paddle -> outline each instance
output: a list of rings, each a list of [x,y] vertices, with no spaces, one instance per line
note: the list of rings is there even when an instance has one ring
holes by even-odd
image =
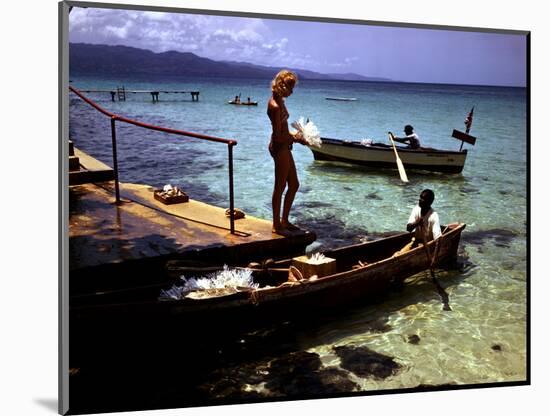
[[[394,137],[392,133],[388,132],[390,140],[392,144],[396,159],[396,161],[400,177],[400,179],[404,182],[409,182],[404,166],[397,152],[395,144],[393,139]]]
[[[439,242],[436,240],[433,256],[431,256],[428,248],[427,243],[423,243],[429,263],[429,267],[432,280],[440,296],[443,303],[443,310],[448,311],[452,311],[449,304],[449,297],[445,290],[440,284],[436,277],[435,272],[433,267],[439,246]],[[443,233],[448,229],[446,227]],[[427,233],[424,233],[425,238]],[[423,239],[426,241],[426,238]]]

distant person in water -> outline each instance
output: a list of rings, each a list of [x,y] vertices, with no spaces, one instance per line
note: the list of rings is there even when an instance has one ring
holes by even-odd
[[[412,210],[406,228],[408,232],[415,231],[415,241],[420,242],[428,242],[436,239],[441,236],[441,229],[438,214],[431,207],[432,204],[435,198],[433,190],[425,189],[420,195],[418,203]]]
[[[412,149],[416,149],[420,148],[420,140],[417,134],[413,132],[413,127],[410,125],[406,125],[404,128],[405,137],[394,137],[394,140],[398,142],[408,144],[408,147]]]
[[[240,103],[240,99],[238,95],[236,95],[234,101],[234,103]]]
[[[288,123],[289,114],[285,104],[285,99],[291,95],[297,82],[296,74],[288,70],[281,70],[271,82],[272,95],[268,102],[267,113],[271,122],[272,130],[269,146],[269,151],[274,161],[274,187],[272,197],[272,207],[273,215],[272,232],[282,235],[287,235],[291,232],[300,229],[289,221],[289,215],[299,184],[297,173],[292,153],[292,146],[294,142],[307,144],[299,132],[294,134],[289,132]],[[286,187],[286,192],[281,215],[281,208],[282,196]]]

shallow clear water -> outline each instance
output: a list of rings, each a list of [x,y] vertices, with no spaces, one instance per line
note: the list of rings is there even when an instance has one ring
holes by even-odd
[[[443,223],[466,222],[460,254],[465,267],[457,271],[437,271],[450,297],[452,312],[441,311],[441,302],[426,273],[418,276],[401,292],[390,294],[382,303],[352,311],[336,321],[303,329],[297,347],[319,355],[324,366],[339,366],[342,360],[334,353],[334,346],[363,346],[392,357],[402,366],[394,375],[381,379],[349,375],[361,390],[413,387],[421,384],[476,383],[525,380],[526,374],[526,282],[527,256],[526,89],[515,88],[409,84],[300,81],[287,103],[291,120],[304,116],[315,122],[324,137],[387,141],[386,131],[401,135],[404,124],[413,124],[424,146],[458,149],[461,143],[450,137],[453,128],[463,130],[464,117],[474,104],[475,110],[472,132],[478,139],[475,146],[469,146],[465,169],[461,175],[408,172],[410,184],[402,184],[396,171],[375,172],[356,167],[315,162],[309,149],[295,144],[294,155],[301,184],[291,215],[296,223],[317,233],[319,239],[309,250],[357,242],[373,233],[403,229],[422,188],[432,188],[437,196],[434,205]],[[124,81],[125,89],[200,90],[200,102],[192,102],[190,96],[160,94],[160,102],[152,103],[149,94],[130,94],[125,102],[111,102],[109,93],[86,94],[108,110],[148,123],[237,140],[235,151],[235,204],[248,214],[269,219],[274,166],[267,150],[270,127],[265,108],[270,91],[269,80],[191,79],[180,81]],[[222,206],[228,206],[227,148],[223,145],[169,136],[118,124],[120,180],[160,186],[168,183],[181,186],[191,197]],[[70,133],[77,147],[111,164],[109,120],[71,94],[70,109]],[[72,77],[72,85],[80,89],[115,88],[121,80]],[[233,106],[226,102],[239,93],[260,103],[257,107]],[[355,97],[358,101],[344,102],[324,100],[326,96]],[[383,320],[385,329],[369,329],[368,321]],[[419,336],[419,343],[408,342],[411,335]]]

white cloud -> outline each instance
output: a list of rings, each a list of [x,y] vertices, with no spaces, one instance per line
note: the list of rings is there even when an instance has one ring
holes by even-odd
[[[267,58],[273,59],[284,57],[288,39],[272,39],[269,29],[261,19],[187,14],[98,9],[90,9],[74,8],[70,15],[70,42],[82,42],[98,44],[119,44],[148,49],[157,52],[172,50],[183,51],[192,51],[199,55],[218,60],[234,60],[249,59],[256,63],[270,64],[274,62],[261,62]]]
[[[109,36],[114,36],[114,37],[122,40],[127,38],[128,34],[131,29],[134,23],[130,20],[123,25],[125,26],[114,26],[110,25],[105,27],[105,31],[108,37]]]
[[[354,56],[355,57],[347,57],[339,61],[335,62],[324,62],[326,66],[341,69],[351,68],[354,63],[359,61],[359,58]]]
[[[336,68],[349,68],[358,57],[350,57],[338,62],[329,63],[314,59],[310,54],[293,52],[291,43],[287,37],[276,37],[263,19],[176,13],[148,12],[102,9],[84,9],[75,7],[70,15],[69,29],[71,42],[81,42],[99,44],[120,44],[162,52],[173,50],[182,52],[189,51],[201,56],[216,60],[243,61],[266,66],[290,67],[320,71],[328,66]]]

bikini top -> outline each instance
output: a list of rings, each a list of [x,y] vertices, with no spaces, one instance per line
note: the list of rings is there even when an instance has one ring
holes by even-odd
[[[281,133],[284,137],[289,134],[288,133],[288,125],[287,121],[289,117],[289,113],[283,100],[280,104],[280,113],[281,131],[282,129]],[[269,114],[269,109],[268,112]]]
[[[287,121],[289,117],[289,113],[288,112],[285,104],[283,103],[282,102],[281,116],[281,120],[282,122],[286,122]]]

